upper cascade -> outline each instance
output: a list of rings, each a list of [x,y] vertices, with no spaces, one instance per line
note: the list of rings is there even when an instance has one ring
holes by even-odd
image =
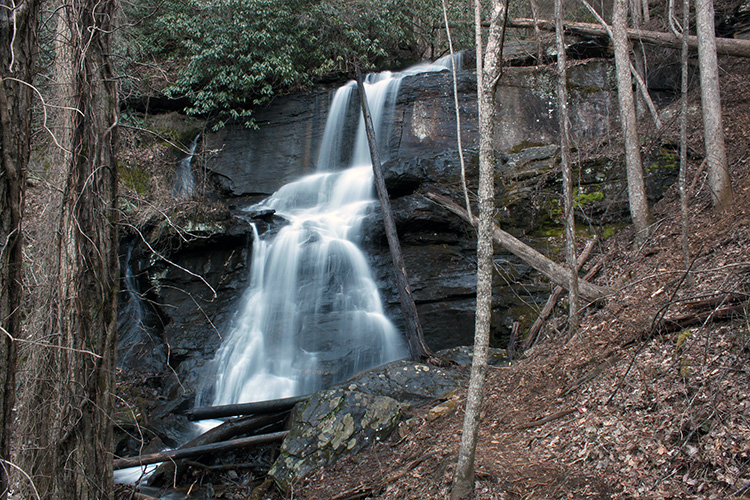
[[[318,172],[285,185],[263,202],[248,208],[253,211],[270,209],[289,222],[279,230],[259,236],[255,231],[250,285],[243,298],[241,307],[215,359],[216,380],[204,393],[202,399],[215,405],[260,401],[304,394],[343,380],[360,371],[404,357],[408,353],[402,337],[384,313],[379,293],[365,256],[359,247],[362,220],[377,204],[373,194],[373,172],[362,118],[352,139],[346,118],[357,84],[350,82],[336,91],[331,104],[318,159]],[[454,59],[447,58],[438,64],[421,64],[398,73],[386,72],[367,76],[365,87],[378,142],[383,145],[388,135],[400,83],[404,77],[428,71],[444,71]],[[347,159],[342,145],[347,141],[355,145]]]

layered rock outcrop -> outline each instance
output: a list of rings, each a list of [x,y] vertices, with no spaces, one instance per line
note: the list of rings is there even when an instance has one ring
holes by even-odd
[[[471,343],[474,325],[474,234],[463,222],[423,197],[425,191],[437,191],[461,201],[459,160],[451,73],[445,71],[406,76],[401,86],[385,150],[385,173],[411,282],[428,344],[435,350]],[[155,237],[169,242],[161,256],[140,245],[139,281],[160,321],[153,329],[162,340],[169,367],[174,373],[174,389],[194,391],[203,375],[201,368],[215,351],[245,287],[253,237],[248,218],[257,224],[259,232],[275,229],[273,214],[224,215],[194,228],[192,239],[186,240],[166,224]],[[560,228],[559,177],[556,172],[558,126],[553,71],[546,67],[507,67],[498,87],[495,146],[497,151],[498,220],[505,229],[518,235],[555,234]],[[208,136],[205,169],[219,197],[233,208],[270,194],[287,182],[317,169],[318,149],[333,91],[320,91],[277,99],[269,108],[255,113],[257,128],[233,127]],[[576,63],[569,71],[570,109],[576,143],[589,144],[607,136],[617,123],[610,60],[594,59]],[[535,316],[535,306],[546,298],[550,285],[523,262],[497,248],[496,261],[499,273],[494,292],[493,344],[502,347],[514,321],[528,326]],[[580,209],[607,223],[626,221],[625,175],[619,158],[609,158],[582,165],[577,174]],[[391,317],[399,324],[398,300],[379,210],[374,209],[366,221],[364,245]],[[476,83],[472,71],[462,70],[457,75],[469,191],[476,187],[477,161]],[[668,167],[651,169],[651,194],[658,196],[675,172]],[[358,113],[354,102],[347,120],[354,128]]]

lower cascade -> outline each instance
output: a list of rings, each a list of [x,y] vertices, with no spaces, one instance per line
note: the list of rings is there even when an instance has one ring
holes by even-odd
[[[357,244],[361,239],[361,220],[378,205],[373,195],[373,173],[362,119],[356,129],[347,125],[347,114],[356,85],[352,81],[338,90],[333,99],[321,145],[317,172],[284,186],[266,200],[247,209],[250,213],[271,210],[288,222],[280,230],[259,236],[255,230],[250,285],[243,297],[239,312],[214,360],[216,381],[204,390],[197,403],[219,405],[267,400],[305,394],[345,379],[356,373],[406,356],[407,350],[401,335],[384,313],[379,293],[364,255]],[[403,72],[369,75],[365,86],[379,144],[383,144],[400,83],[404,76],[426,71],[441,71],[449,67],[443,60],[431,65],[422,65]],[[348,160],[343,149],[345,143],[354,144]],[[347,137],[354,129],[356,136]]]

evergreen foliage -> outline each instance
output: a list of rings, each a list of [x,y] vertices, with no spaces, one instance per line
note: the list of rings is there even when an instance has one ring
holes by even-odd
[[[156,3],[152,0],[146,0],[130,8],[129,16],[134,20],[149,57],[174,63],[178,69],[175,80],[166,90],[167,96],[187,98],[191,103],[186,110],[188,114],[205,116],[215,119],[217,128],[223,126],[227,119],[250,118],[253,109],[266,103],[275,95],[308,87],[318,80],[340,80],[349,76],[354,62],[368,70],[386,67],[399,67],[423,58],[440,55],[441,47],[435,47],[435,40],[441,40],[441,2],[434,0],[357,0],[166,0]],[[458,0],[452,3],[452,14],[457,21],[457,36],[470,35],[470,21],[465,2]]]

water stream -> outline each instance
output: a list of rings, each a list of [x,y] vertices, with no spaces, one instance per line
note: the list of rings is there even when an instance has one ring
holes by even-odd
[[[192,169],[192,163],[200,136],[198,133],[191,143],[188,148],[188,155],[180,161],[175,171],[173,187],[173,197],[180,199],[185,199],[191,197],[193,193],[195,181]]]
[[[362,119],[355,128],[347,127],[347,113],[358,97],[354,81],[337,90],[332,102],[318,158],[318,172],[285,185],[265,201],[248,208],[249,211],[272,210],[288,222],[279,231],[254,237],[250,287],[243,296],[241,308],[215,358],[216,380],[200,397],[198,403],[219,405],[266,400],[305,394],[345,379],[358,372],[405,356],[407,351],[402,337],[384,313],[379,293],[364,255],[358,246],[363,218],[378,205],[374,196],[372,167]],[[434,64],[423,64],[399,73],[388,72],[367,76],[366,91],[379,145],[385,144],[391,128],[391,117],[403,77],[427,71],[442,71],[449,67],[451,60],[447,58]],[[351,155],[346,154],[344,144],[353,144]],[[384,161],[388,152],[381,147]]]

